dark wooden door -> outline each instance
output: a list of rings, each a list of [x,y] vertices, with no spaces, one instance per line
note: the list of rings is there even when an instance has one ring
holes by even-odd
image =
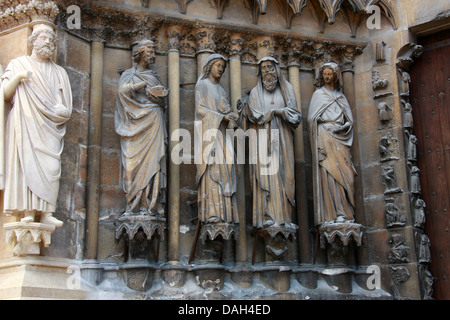
[[[433,298],[450,300],[450,184],[450,34],[450,30],[423,38],[418,41],[424,48],[422,56],[416,60],[410,71],[411,79],[410,89],[414,120],[414,132],[418,139],[417,149],[418,153],[417,161],[421,176],[422,197],[426,204],[426,222],[425,231],[430,239],[431,262],[429,270],[435,278],[433,288]]]

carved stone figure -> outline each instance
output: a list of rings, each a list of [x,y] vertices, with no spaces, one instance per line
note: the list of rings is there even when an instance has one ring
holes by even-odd
[[[120,137],[122,156],[122,164],[124,168],[124,190],[126,194],[127,206],[124,215],[139,215],[164,216],[165,191],[166,187],[166,156],[167,134],[164,116],[165,98],[169,91],[163,87],[159,75],[148,67],[155,62],[155,46],[152,40],[142,39],[133,50],[133,60],[137,65],[123,72],[118,82],[118,95],[115,113],[115,129]]]
[[[421,193],[420,174],[420,170],[417,166],[413,165],[410,163],[408,163],[408,167],[410,168],[410,189],[411,193],[415,194],[419,194]]]
[[[392,246],[389,254],[388,255],[388,261],[391,263],[402,263],[409,262],[409,257],[408,259],[409,251],[409,247],[405,245],[405,240],[403,236],[399,234],[393,234],[392,237],[389,242]]]
[[[417,159],[417,145],[418,141],[417,137],[413,134],[411,134],[407,131],[405,132],[408,138],[408,142],[407,147],[406,157],[408,161],[416,161]]]
[[[425,209],[426,205],[424,200],[419,198],[415,200],[413,214],[414,212],[414,226],[418,228],[423,228],[425,224]]]
[[[385,135],[384,135],[380,138],[379,147],[379,152],[381,157],[380,161],[382,162],[386,162],[390,160],[398,160],[399,158],[397,154],[398,154],[398,139],[394,137],[393,137],[391,132],[389,132]]]
[[[391,227],[404,226],[406,222],[406,217],[402,214],[400,212],[397,206],[393,203],[387,203],[385,208],[386,218],[387,227]]]
[[[264,57],[258,63],[259,69],[257,86],[251,90],[248,102],[241,110],[245,128],[254,129],[258,134],[259,139],[257,144],[249,143],[249,155],[260,155],[264,154],[272,156],[271,160],[277,162],[279,168],[271,167],[275,170],[269,170],[260,162],[254,165],[250,164],[250,176],[253,194],[253,226],[257,228],[275,226],[281,226],[292,227],[292,212],[295,206],[295,185],[293,135],[292,130],[300,124],[302,116],[298,109],[294,90],[292,86],[285,78],[281,71],[277,60],[271,57]],[[275,131],[278,135],[279,141],[272,135]],[[268,137],[266,142],[261,140],[263,136]]]
[[[381,78],[381,76],[379,72],[377,71],[372,71],[372,81],[373,89],[374,91],[386,88],[388,86],[389,82],[389,80]]]
[[[394,168],[392,165],[386,164],[387,165],[383,165],[381,169],[381,173],[385,187],[385,194],[390,194],[394,193],[401,192],[401,188],[398,187],[395,173]]]
[[[9,113],[6,128],[6,145],[5,152],[6,160],[4,202],[4,211],[19,216],[24,215],[20,222],[27,223],[39,222],[37,216],[41,216],[40,223],[60,227],[64,223],[52,216],[56,209],[61,171],[61,158],[64,142],[63,138],[66,131],[66,124],[70,117],[72,110],[72,94],[68,76],[65,70],[51,61],[56,45],[56,35],[51,25],[42,23],[34,25],[29,41],[32,51],[31,55],[21,57],[11,60],[5,71],[1,88],[4,99],[0,99],[0,104],[4,105],[5,101],[12,101],[12,108]]]
[[[430,241],[429,237],[426,234],[422,234],[418,237],[420,237],[419,242],[419,263],[429,263],[431,262],[430,245]]]
[[[319,88],[313,94],[310,104],[308,119],[313,159],[313,179],[315,214],[315,224],[320,225],[326,222],[353,222],[355,201],[354,196],[354,178],[356,171],[353,165],[350,149],[353,141],[353,116],[348,101],[340,90],[342,85],[339,67],[334,63],[326,63],[320,69],[316,84]]]
[[[236,196],[238,173],[238,167],[236,163],[233,145],[226,138],[226,129],[237,129],[238,114],[234,113],[225,91],[219,83],[226,67],[226,58],[219,54],[211,54],[207,59],[203,67],[203,71],[198,80],[195,89],[195,118],[200,124],[195,126],[199,136],[204,138],[199,153],[200,160],[197,166],[197,174],[199,219],[205,224],[235,224],[239,222],[238,209]],[[220,234],[227,240],[235,228],[219,228],[208,230],[205,226],[201,229],[209,233],[211,240]]]
[[[264,57],[258,63],[258,83],[251,91],[247,103],[239,104],[244,128],[255,132],[258,139],[257,143],[249,143],[249,156],[258,156],[257,161],[249,160],[250,179],[253,198],[252,212],[253,220],[253,226],[259,230],[264,230],[261,234],[266,244],[266,260],[271,259],[279,263],[287,253],[286,240],[295,238],[297,227],[292,221],[292,214],[295,207],[295,184],[293,131],[301,122],[302,116],[298,109],[294,89],[281,72],[278,61],[271,57]]]
[[[405,101],[406,100],[401,100],[402,105],[404,106],[403,121],[403,125],[405,129],[413,129],[414,125],[413,121],[412,108],[411,104]]]
[[[409,93],[410,88],[410,84],[411,80],[410,75],[409,73],[405,71],[401,71],[401,77],[400,88],[401,96],[404,97],[409,97],[410,91]]]
[[[391,120],[392,118],[392,107],[390,106],[385,102],[381,102],[378,106],[379,120],[383,123],[384,123]]]

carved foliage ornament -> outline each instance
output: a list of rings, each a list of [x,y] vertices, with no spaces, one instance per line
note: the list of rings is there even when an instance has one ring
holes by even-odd
[[[37,0],[31,0],[27,1],[1,1],[3,2],[0,6],[0,29],[5,29],[10,28],[22,23],[30,22],[36,20],[45,20],[53,22],[59,11],[59,9],[53,1]]]

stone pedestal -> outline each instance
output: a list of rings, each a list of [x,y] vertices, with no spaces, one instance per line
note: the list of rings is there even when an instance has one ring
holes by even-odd
[[[333,223],[325,223],[319,227],[320,244],[322,249],[327,249],[328,261],[329,265],[346,265],[346,258],[350,242],[353,241],[357,246],[361,246],[362,238],[363,234],[362,229],[362,225],[354,223],[344,222],[337,222]]]
[[[231,278],[233,282],[242,287],[247,288],[251,287],[253,280],[253,268],[246,263],[236,263],[230,270]]]
[[[134,261],[131,263],[127,263],[122,266],[122,274],[123,280],[127,287],[135,291],[142,292],[149,290],[152,285],[155,266],[151,265],[145,261]]]
[[[198,248],[200,249],[197,255],[199,260],[203,262],[200,263],[216,263],[221,264],[223,259],[224,249],[225,245],[225,241],[231,240],[233,236],[236,241],[239,233],[239,227],[233,224],[223,223],[208,223],[200,226],[199,238],[202,240],[202,245]]]
[[[193,269],[195,276],[196,281],[199,286],[208,291],[213,291],[217,290],[218,291],[222,290],[224,284],[225,272],[225,268],[222,264],[207,263],[209,264],[195,266]]]
[[[317,287],[318,275],[318,271],[312,266],[299,266],[295,271],[296,278],[299,283],[306,288],[311,289],[316,289]]]
[[[0,281],[1,285],[0,292],[0,299],[4,300],[11,299],[69,299],[73,300],[90,299],[91,293],[82,280],[80,274],[80,269],[77,263],[67,259],[36,256],[27,256],[25,257],[12,257],[7,259],[3,259],[0,263]]]
[[[273,265],[269,263],[265,265],[259,269],[260,278],[263,283],[269,288],[275,291],[280,292],[285,292],[289,291],[290,287],[290,280],[292,271],[290,267],[274,264]]]
[[[215,223],[213,224],[205,224],[201,226],[200,237],[204,243],[208,239],[213,240],[220,237],[224,240],[229,240],[233,237],[237,240],[239,233],[238,227],[233,224],[223,223]]]
[[[177,261],[172,261],[174,262],[169,262],[163,265],[161,269],[162,269],[162,275],[164,282],[168,284],[170,287],[174,287],[177,288],[181,287],[185,284],[186,276],[186,268],[183,266]]]
[[[11,222],[3,225],[6,230],[6,242],[10,244],[14,245],[13,254],[15,256],[40,255],[41,251],[41,243],[45,247],[49,246],[51,242],[51,236],[55,229],[54,225],[31,222]]]
[[[140,215],[123,215],[115,222],[116,226],[116,230],[115,235],[116,241],[120,241],[120,239],[124,238],[124,260],[127,261],[130,259],[148,259],[149,251],[149,246],[148,242],[154,238],[157,238],[158,243],[155,255],[155,260],[158,261],[159,255],[159,242],[164,240],[164,231],[166,220],[165,218],[157,216],[147,215],[142,214]]]
[[[325,248],[327,244],[331,244],[336,243],[340,240],[343,246],[348,246],[350,241],[354,240],[358,247],[361,245],[363,232],[362,231],[362,225],[354,223],[341,223],[337,222],[335,223],[325,223],[319,227],[320,240],[321,248]]]
[[[327,283],[332,289],[337,291],[341,293],[351,293],[352,291],[353,274],[353,270],[345,267],[339,267],[335,266],[335,267],[326,269],[321,272],[322,276]]]
[[[265,243],[266,262],[284,262],[286,256],[288,252],[288,246],[287,242],[292,240],[296,238],[296,234],[298,227],[292,223],[290,226],[271,226],[260,230],[259,233],[263,238]]]

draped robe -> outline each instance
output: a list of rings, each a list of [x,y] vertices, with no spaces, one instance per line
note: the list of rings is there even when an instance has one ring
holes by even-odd
[[[350,147],[353,141],[353,118],[349,104],[345,96],[339,91],[331,91],[323,86],[313,94],[310,104],[308,116],[309,129],[312,152],[314,200],[315,210],[315,224],[318,225],[324,222],[333,222],[339,217],[350,221],[354,220],[354,178],[356,171],[352,163]],[[347,128],[342,127],[347,124]]]
[[[273,93],[269,93],[263,86],[260,76],[257,85],[250,93],[248,101],[242,111],[244,122],[244,129],[254,129],[259,140],[254,144],[250,139],[249,150],[249,156],[257,156],[257,162],[249,165],[250,180],[253,194],[252,214],[254,227],[259,228],[268,225],[292,227],[292,212],[295,207],[295,174],[293,130],[301,123],[302,115],[297,109],[297,104],[294,90],[291,84],[286,81],[277,67],[278,78],[280,85]],[[260,163],[260,155],[265,154],[270,156],[278,152],[277,160],[280,168],[273,174],[265,174],[263,168],[268,166]],[[279,136],[278,147],[270,141],[271,130],[278,130]],[[267,130],[267,145],[268,150],[259,150],[267,146],[260,139],[259,133],[261,129]],[[282,110],[282,117],[271,115],[274,109]]]
[[[119,80],[115,114],[115,130],[120,136],[124,182],[123,188],[127,198],[127,212],[132,213],[144,212],[164,214],[163,207],[165,200],[165,190],[167,185],[166,168],[166,157],[167,135],[163,106],[147,97],[145,90],[158,85],[162,85],[157,73],[148,69],[141,72],[134,67],[123,72]],[[136,92],[132,89],[132,85],[144,81],[148,85]]]
[[[237,202],[236,198],[237,182],[239,170],[236,164],[234,150],[232,142],[226,139],[226,133],[227,125],[223,120],[226,113],[232,111],[227,96],[223,88],[218,84],[212,83],[208,77],[197,82],[195,89],[195,119],[200,125],[196,125],[197,137],[205,137],[208,139],[203,140],[199,150],[195,151],[202,153],[196,155],[201,161],[197,161],[197,171],[196,180],[199,187],[198,197],[199,215],[201,221],[208,222],[239,223]],[[210,130],[211,135],[207,135],[207,130]]]
[[[36,211],[50,213],[55,212],[61,173],[61,155],[64,144],[63,138],[66,131],[66,123],[69,119],[72,111],[72,95],[69,80],[65,70],[51,61],[43,62],[38,62],[27,56],[11,60],[3,76],[2,89],[16,75],[22,72],[32,71],[32,78],[23,81],[17,86],[12,102],[13,106],[8,115],[5,138],[5,151],[6,156],[5,171],[4,212]],[[4,104],[3,98],[0,103]]]

